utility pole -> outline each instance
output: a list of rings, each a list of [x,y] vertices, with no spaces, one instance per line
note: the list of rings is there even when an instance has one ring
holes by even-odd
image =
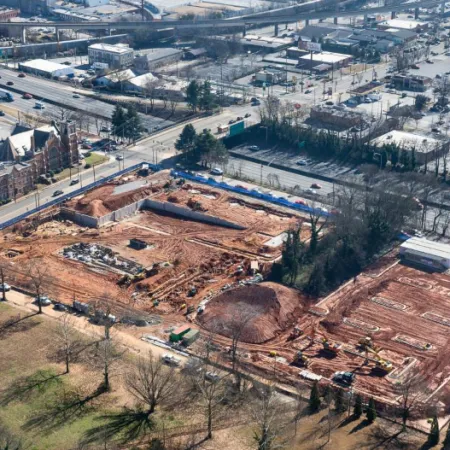
[[[141,0],[141,13],[142,21],[145,21],[144,6],[144,1],[146,0]]]
[[[4,272],[3,268],[0,268],[1,283],[2,289],[2,301],[6,301],[6,291],[5,287]]]

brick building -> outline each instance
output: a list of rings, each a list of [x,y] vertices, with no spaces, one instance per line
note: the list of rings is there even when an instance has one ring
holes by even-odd
[[[29,192],[33,189],[39,176],[47,173],[52,170],[62,169],[78,163],[79,157],[78,152],[76,128],[73,122],[69,121],[33,129],[19,125],[16,126],[12,134],[7,139],[0,143],[0,199],[16,198]]]

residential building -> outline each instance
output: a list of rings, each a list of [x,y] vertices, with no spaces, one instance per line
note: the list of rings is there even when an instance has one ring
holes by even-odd
[[[122,70],[108,74],[109,75],[102,76],[96,79],[93,84],[96,86],[108,87],[114,89],[119,88],[128,80],[135,77],[137,75],[130,69]]]
[[[13,18],[17,17],[19,15],[20,11],[19,9],[14,9],[2,6],[0,6],[0,22],[6,22]]]
[[[158,84],[159,79],[150,73],[147,73],[127,80],[124,84],[124,89],[126,92],[143,93],[147,90],[149,90],[150,86]]]
[[[10,137],[0,143],[0,169],[0,199],[12,198],[23,195],[32,190],[39,176],[46,174],[51,170],[63,169],[79,162],[76,128],[75,123],[70,121],[66,121],[58,124],[48,125],[34,129],[17,124]]]
[[[118,69],[131,66],[134,60],[134,50],[125,44],[120,44],[114,45],[102,43],[97,43],[88,47],[89,62],[91,65],[97,62],[108,64],[109,68]]]

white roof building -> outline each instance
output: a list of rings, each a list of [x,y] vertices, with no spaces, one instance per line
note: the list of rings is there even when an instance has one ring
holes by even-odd
[[[398,130],[393,130],[373,140],[372,144],[380,146],[387,144],[395,144],[402,148],[409,149],[414,148],[417,153],[427,153],[432,152],[441,147],[445,143],[440,139],[433,138],[435,137],[416,134]]]
[[[144,90],[146,86],[150,83],[159,81],[157,80],[159,79],[150,73],[148,73],[132,78],[127,81],[126,88],[127,90],[131,90],[140,91]]]
[[[326,52],[322,52],[320,53],[313,53],[312,57],[312,61],[327,64],[335,64],[343,62],[351,58],[351,56],[336,53]],[[301,60],[310,61],[312,55],[308,54],[298,58]]]
[[[27,62],[19,63],[19,68],[22,70],[27,72],[50,77],[68,76],[72,76],[75,74],[74,69],[65,65],[61,64],[55,62],[42,59],[35,59]]]
[[[400,246],[400,255],[404,260],[440,270],[445,270],[450,268],[450,245],[438,242],[430,241],[424,238],[412,237]]]
[[[413,31],[422,29],[428,26],[428,23],[424,22],[420,22],[416,20],[391,19],[381,23],[379,27],[386,28],[391,28],[409,30]]]

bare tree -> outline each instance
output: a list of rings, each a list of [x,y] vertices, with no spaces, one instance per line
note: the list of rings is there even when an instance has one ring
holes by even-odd
[[[43,289],[46,284],[49,280],[47,274],[47,268],[41,259],[32,258],[34,259],[30,259],[26,265],[26,275],[30,278],[33,289],[36,296],[36,300],[38,307],[38,313],[42,315],[42,305],[41,298],[43,294]]]
[[[127,389],[139,402],[145,406],[147,415],[153,414],[157,406],[174,406],[178,400],[182,384],[173,367],[169,368],[163,364],[161,360],[154,357],[150,350],[146,358],[140,358],[138,362],[131,372],[127,375],[126,380]]]
[[[76,361],[83,347],[82,342],[78,333],[74,327],[74,320],[72,316],[67,313],[65,313],[58,321],[57,327],[55,331],[55,336],[56,356],[64,361],[65,364],[65,368],[67,375],[70,371],[70,364]]]
[[[320,233],[327,223],[327,217],[323,218],[321,212],[317,206],[313,203],[310,210],[309,215],[309,221],[311,226],[310,251],[314,254],[316,250],[319,237]]]

